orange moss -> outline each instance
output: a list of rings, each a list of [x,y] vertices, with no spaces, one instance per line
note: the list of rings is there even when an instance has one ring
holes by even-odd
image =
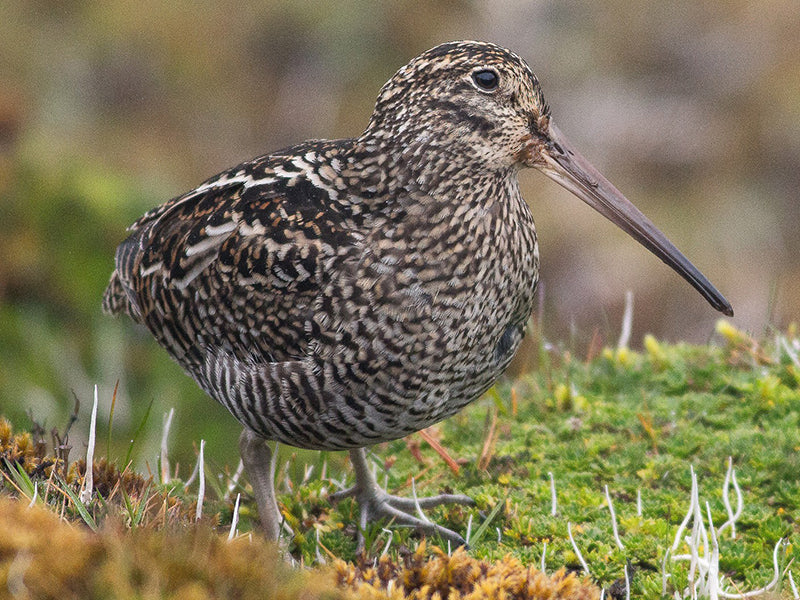
[[[413,553],[406,557],[403,565],[396,564],[387,556],[381,557],[375,566],[368,564],[354,565],[340,561],[335,562],[338,584],[357,592],[359,598],[403,600],[478,600],[484,598],[511,598],[523,600],[594,600],[599,598],[599,589],[587,582],[579,580],[574,574],[566,574],[563,569],[550,576],[542,573],[534,567],[526,567],[510,555],[494,563],[473,559],[461,548],[449,556],[438,548],[433,548],[434,557],[427,557],[424,543]]]
[[[0,589],[17,590],[17,597],[56,598],[75,598],[86,597],[88,589],[82,577],[101,556],[101,547],[97,540],[78,527],[60,521],[54,513],[38,506],[29,507],[24,503],[0,496],[0,556]]]
[[[332,572],[320,570],[313,572],[292,569],[278,554],[274,547],[257,539],[240,538],[230,542],[206,525],[130,530],[107,520],[105,526],[96,534],[58,518],[52,511],[0,496],[0,586],[0,590],[10,590],[15,597],[67,600],[73,598],[87,600],[106,598],[167,598],[196,600],[236,598],[242,600],[273,598],[277,600],[353,598],[352,594],[336,587]]]
[[[45,477],[49,476],[51,469],[57,462],[55,458],[46,455],[46,447],[44,443],[35,443],[29,432],[14,434],[11,424],[5,418],[0,418],[0,470],[6,470],[6,461],[12,465],[21,465],[28,474],[32,476],[41,475]]]
[[[107,500],[121,488],[130,496],[139,498],[146,487],[152,480],[152,476],[147,480],[139,474],[129,470],[119,471],[115,464],[109,462],[104,458],[93,461],[93,479],[94,489]],[[82,481],[86,472],[86,464],[84,459],[80,459],[71,464],[67,478],[67,482]]]

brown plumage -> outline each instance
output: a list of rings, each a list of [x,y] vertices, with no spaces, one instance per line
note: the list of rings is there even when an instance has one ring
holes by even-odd
[[[234,167],[142,216],[117,251],[116,266],[103,303],[109,313],[126,313],[145,326],[191,377],[244,425],[241,448],[268,535],[277,536],[278,524],[266,439],[314,449],[350,449],[357,475],[354,493],[363,506],[362,521],[385,516],[460,543],[459,535],[404,513],[411,505],[378,489],[364,459],[364,446],[401,437],[444,419],[481,395],[506,368],[520,344],[533,301],[539,262],[533,219],[518,189],[517,172],[524,166],[539,168],[607,216],[681,273],[720,310],[731,311],[726,301],[641,213],[574,151],[553,124],[536,78],[521,58],[497,46],[478,42],[453,42],[429,50],[398,71],[382,89],[369,125],[359,138],[306,142]],[[426,503],[469,500],[446,495]]]

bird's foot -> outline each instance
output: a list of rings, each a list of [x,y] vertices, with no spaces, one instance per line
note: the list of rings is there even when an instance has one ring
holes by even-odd
[[[364,533],[369,523],[385,519],[395,524],[413,528],[420,533],[434,537],[437,536],[449,543],[455,548],[468,545],[463,537],[457,533],[430,521],[421,510],[445,504],[458,504],[474,506],[476,501],[466,495],[456,494],[443,494],[417,499],[415,490],[413,499],[389,494],[378,485],[373,475],[367,468],[363,449],[350,451],[356,473],[356,485],[348,489],[330,495],[331,502],[336,503],[347,497],[354,497],[360,506],[360,517],[358,539],[358,551],[364,550]],[[418,516],[412,514],[415,510]]]

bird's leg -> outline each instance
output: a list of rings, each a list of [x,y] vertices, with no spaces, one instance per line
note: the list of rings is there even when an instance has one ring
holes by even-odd
[[[245,428],[239,438],[239,446],[243,464],[251,483],[257,503],[262,529],[268,540],[278,541],[282,519],[277,505],[274,486],[276,463],[276,455],[270,448],[267,440],[257,435],[249,428]]]
[[[344,498],[354,496],[360,507],[360,527],[358,537],[358,548],[362,551],[364,544],[363,532],[367,523],[381,519],[387,519],[399,525],[411,527],[422,533],[432,536],[439,536],[450,543],[455,547],[466,546],[465,540],[455,532],[431,522],[419,511],[420,517],[412,516],[411,511],[450,503],[474,505],[475,501],[466,495],[444,494],[424,498],[412,499],[390,495],[379,486],[373,473],[370,469],[366,457],[366,451],[363,447],[350,450],[350,457],[354,468],[356,481],[353,487],[330,496],[331,501],[335,503]]]

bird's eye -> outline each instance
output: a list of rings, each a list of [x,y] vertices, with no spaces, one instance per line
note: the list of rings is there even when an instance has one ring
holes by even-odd
[[[495,71],[488,69],[483,69],[473,72],[472,78],[476,86],[480,89],[486,91],[493,91],[498,87],[499,81],[499,76]]]

